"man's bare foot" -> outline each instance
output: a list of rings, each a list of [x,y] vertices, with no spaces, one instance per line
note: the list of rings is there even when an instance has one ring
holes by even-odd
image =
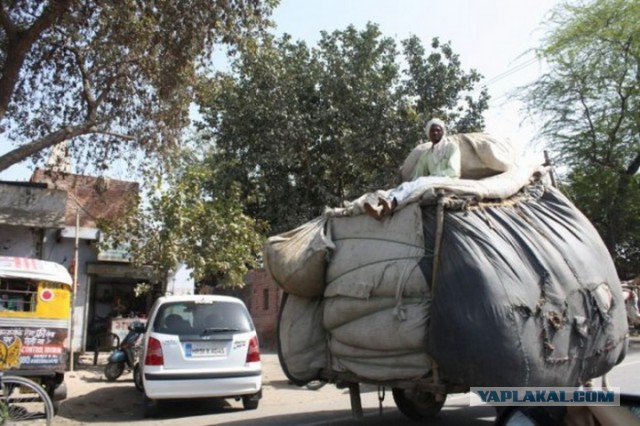
[[[372,217],[377,220],[381,220],[382,216],[382,214],[379,208],[372,206],[370,203],[366,202],[364,204],[364,208],[367,213]]]
[[[378,205],[382,207],[382,216],[386,216],[392,214],[395,209],[397,205],[397,200],[396,202],[395,198],[390,201],[386,199],[379,197],[378,200]]]

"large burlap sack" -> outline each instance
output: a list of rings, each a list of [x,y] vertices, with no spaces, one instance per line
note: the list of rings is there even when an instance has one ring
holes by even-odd
[[[432,363],[424,350],[413,351],[399,350],[382,351],[378,350],[367,350],[344,343],[332,338],[329,343],[329,349],[331,353],[331,370],[339,372],[347,372],[369,380],[411,380],[423,378],[431,371]]]
[[[462,179],[434,176],[430,176],[401,184],[406,197],[400,201],[396,209],[396,214],[407,206],[418,202],[422,204],[433,204],[437,199],[439,191],[449,196],[480,201],[485,199],[496,200],[505,200],[519,193],[522,189],[539,180],[547,173],[547,167],[539,165],[523,163],[519,164],[507,171],[480,179]],[[339,208],[327,209],[323,215],[330,217],[341,217],[365,214],[364,203],[378,204],[378,197],[389,198],[392,190],[377,190],[363,195]]]
[[[265,267],[275,282],[287,293],[303,297],[316,297],[323,295],[325,284],[325,271],[329,252],[334,246],[329,235],[325,232],[326,218],[319,217],[295,229],[269,238],[264,247],[264,259]]]
[[[426,375],[430,370],[430,362],[425,350],[430,295],[421,265],[430,258],[425,254],[421,208],[417,203],[396,211],[392,220],[377,221],[368,216],[332,217],[329,224],[331,228],[335,246],[327,271],[327,285],[324,295],[323,324],[329,338],[331,368],[340,372],[348,372],[366,380],[414,379]]]
[[[515,150],[508,139],[500,139],[486,133],[467,133],[447,136],[448,140],[459,145],[461,158],[461,179],[480,179],[511,170],[515,165],[516,161]],[[406,158],[400,169],[401,181],[407,181],[411,180],[417,163],[422,153],[431,147],[431,141],[416,146]]]
[[[317,378],[321,369],[326,368],[328,361],[328,357],[326,334],[322,326],[323,301],[322,297],[314,298],[309,298],[287,295],[284,299],[280,317],[278,323],[278,347],[280,363],[286,376],[295,383],[303,384]]]
[[[332,217],[329,224],[332,235],[340,236],[334,239],[334,250],[327,268],[325,297],[342,296],[365,298],[372,296],[424,296],[427,292],[425,279],[421,269],[421,262],[425,262],[425,255],[421,211],[420,206],[414,203],[394,213],[394,220],[377,221],[368,216]]]
[[[606,373],[624,357],[627,329],[623,298],[618,277],[609,253],[596,230],[582,214],[555,188],[547,188],[539,197],[501,205],[490,205],[465,211],[445,211],[439,266],[432,298],[427,343],[427,352],[438,364],[442,377],[449,382],[471,386],[499,386],[510,387],[545,386],[572,387]],[[424,208],[423,220],[427,250],[433,248],[437,218],[434,208]],[[427,277],[431,272],[431,265],[427,265]]]
[[[396,296],[383,297],[377,296],[364,299],[356,299],[352,297],[342,296],[324,297],[324,308],[323,325],[324,329],[329,331],[377,312],[394,308],[400,304]],[[412,297],[402,296],[401,305],[408,304],[418,304],[424,299],[424,295],[417,297]]]
[[[426,299],[423,303],[411,304],[403,304],[400,308],[393,307],[378,311],[366,316],[356,319],[330,330],[331,339],[363,349],[377,351],[417,351],[424,352],[426,343],[426,334],[428,317],[429,303]],[[364,300],[354,300],[354,304],[361,304],[366,305],[370,301]],[[397,313],[397,309],[403,309],[402,314]],[[331,313],[325,311],[325,316]]]
[[[315,345],[300,338],[291,338],[285,358],[295,359],[302,376],[311,378],[316,370],[310,370],[303,365],[320,360],[337,372],[354,374],[362,380],[394,380],[423,377],[430,370],[429,358],[438,365],[441,379],[452,385],[513,387],[536,386],[572,387],[606,373],[624,358],[628,328],[620,283],[612,260],[595,227],[560,193],[537,182],[522,189],[518,196],[501,203],[496,199],[460,210],[445,208],[437,272],[432,283],[438,219],[435,206],[412,203],[379,221],[366,216],[329,216],[335,248],[327,270],[324,295],[297,309],[297,315],[284,315],[279,327],[296,336],[306,333],[328,338],[328,357],[296,350]],[[415,302],[416,297],[425,300],[426,311],[403,312],[402,308]],[[333,299],[319,317],[317,311],[328,299]],[[409,318],[408,330],[394,326]],[[478,181],[484,183],[498,181],[499,175]],[[407,338],[417,346],[406,348]],[[304,320],[313,311],[314,321]],[[504,174],[521,173],[515,169]]]

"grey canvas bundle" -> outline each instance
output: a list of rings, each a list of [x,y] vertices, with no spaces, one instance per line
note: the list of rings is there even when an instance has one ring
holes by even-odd
[[[299,241],[296,246],[297,270],[321,269],[322,282],[305,280],[288,281],[284,290],[288,293],[278,325],[281,362],[290,379],[302,383],[328,371],[367,383],[428,378],[436,367],[442,382],[467,386],[574,386],[606,373],[625,356],[627,326],[620,284],[609,254],[593,225],[556,189],[543,184],[541,168],[516,167],[498,158],[492,164],[504,171],[484,169],[484,179],[436,179],[390,216],[379,222],[361,213],[360,203],[377,195],[369,193],[343,208],[329,209],[323,216],[301,227],[315,230],[305,257],[300,255]],[[283,245],[282,237],[271,237],[265,247],[267,267],[278,284],[277,264],[288,264],[278,257],[287,256],[286,247],[274,255],[272,245]],[[471,163],[481,164],[478,156]]]

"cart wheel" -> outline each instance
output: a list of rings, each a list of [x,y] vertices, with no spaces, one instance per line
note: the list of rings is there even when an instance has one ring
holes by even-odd
[[[407,417],[415,421],[419,421],[433,417],[438,414],[444,404],[446,397],[441,401],[436,401],[435,395],[427,392],[420,392],[408,390],[401,388],[392,388],[392,392],[395,403],[398,409]]]

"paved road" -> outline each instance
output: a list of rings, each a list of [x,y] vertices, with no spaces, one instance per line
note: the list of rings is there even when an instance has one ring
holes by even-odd
[[[303,425],[308,426],[333,425],[416,425],[397,410],[390,392],[387,392],[382,403],[382,416],[380,410],[379,395],[376,388],[363,386],[361,390],[364,419],[358,422],[352,419],[348,391],[329,384],[316,392],[289,385],[279,366],[276,354],[263,354],[264,382],[264,394],[258,410],[244,412],[240,401],[227,400],[223,402],[218,401],[165,403],[160,417],[153,419],[142,419],[142,395],[135,390],[130,373],[113,383],[106,382],[100,368],[85,366],[67,375],[69,398],[64,402],[56,419],[56,424],[69,425],[88,424],[95,425],[125,423],[134,423],[138,425],[181,425],[198,426],[221,424],[239,426]],[[470,405],[470,394],[457,394],[448,396],[445,406],[432,425],[492,425],[494,417],[494,409],[485,405]],[[621,388],[623,392],[640,392],[640,343],[632,343],[624,363],[616,367],[609,375],[612,386]]]

